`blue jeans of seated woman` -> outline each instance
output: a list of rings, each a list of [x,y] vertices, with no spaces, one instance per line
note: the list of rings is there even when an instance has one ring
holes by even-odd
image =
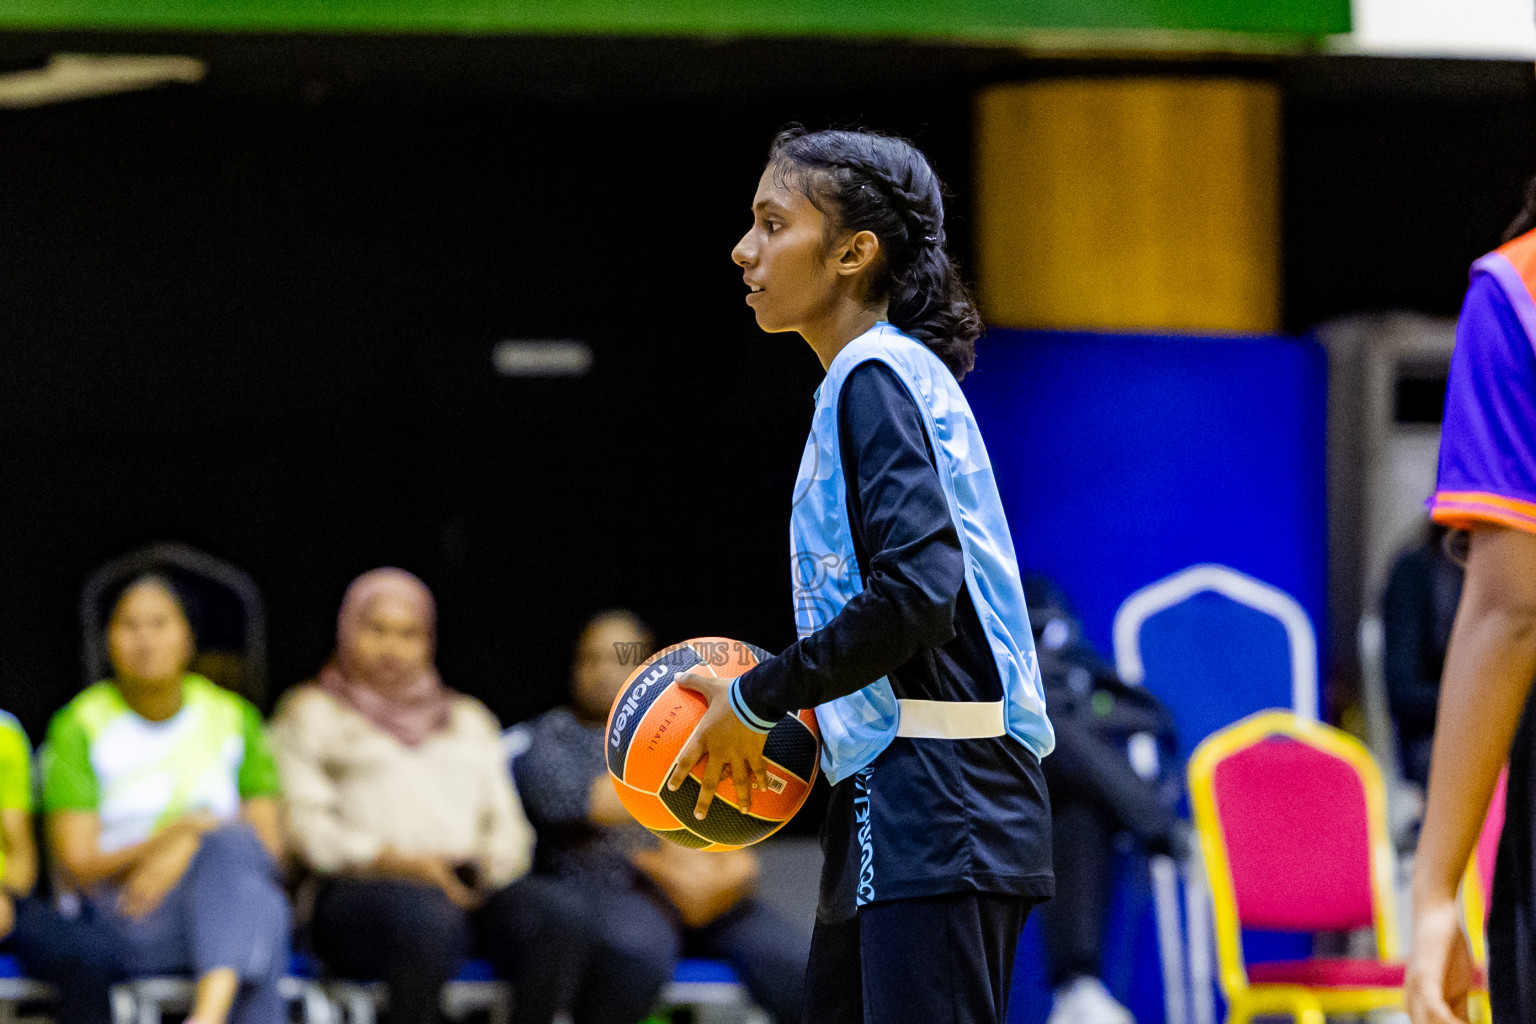
[[[274,862],[249,826],[234,823],[206,833],[183,878],[155,910],[137,921],[118,912],[116,887],[98,892],[91,901],[111,929],[124,971],[131,976],[178,975],[200,976],[219,968],[233,968],[240,982],[229,1024],[280,1024],[287,1019],[278,987],[289,967],[291,914]]]
[[[29,897],[16,900],[16,925],[4,948],[14,951],[27,975],[52,983],[60,996],[53,1016],[59,1024],[111,1024],[109,986],[125,977],[121,964],[119,944],[115,942],[112,929],[90,908],[77,917],[63,917],[41,897]]]

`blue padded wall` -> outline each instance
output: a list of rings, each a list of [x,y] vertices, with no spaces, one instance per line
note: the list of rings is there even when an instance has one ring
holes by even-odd
[[[1307,611],[1320,645],[1325,637],[1326,580],[1325,463],[1326,363],[1322,348],[1309,340],[1271,337],[1215,338],[1101,335],[993,330],[982,340],[976,370],[963,384],[984,433],[1023,568],[1052,575],[1077,606],[1090,641],[1111,656],[1113,615],[1132,592],[1197,563],[1224,564],[1289,593]],[[1202,595],[1149,619],[1141,634],[1149,686],[1171,705],[1186,755],[1202,737],[1254,710],[1291,704],[1290,667],[1280,624],[1215,595]],[[1143,1024],[1161,1023],[1163,1010],[1152,918],[1141,878],[1121,883],[1106,940],[1107,952],[1129,951],[1133,962],[1106,965],[1106,980]],[[1050,1008],[1036,923],[1022,940],[1011,1022],[1041,1024]],[[1272,956],[1303,955],[1302,937],[1283,937],[1265,952]],[[1215,630],[1227,637],[1221,646],[1194,650],[1188,639]]]

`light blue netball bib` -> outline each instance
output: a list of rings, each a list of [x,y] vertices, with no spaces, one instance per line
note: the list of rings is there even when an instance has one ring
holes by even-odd
[[[964,558],[966,584],[997,665],[1005,696],[1000,704],[898,700],[887,677],[815,709],[823,738],[822,766],[833,784],[869,765],[897,735],[936,739],[1009,735],[1043,759],[1054,748],[1054,734],[1047,715],[1017,561],[987,452],[968,404],[952,373],[929,348],[883,321],[844,348],[833,361],[817,394],[814,418],[797,477],[790,530],[792,579],[797,634],[804,638],[825,626],[863,586],[847,515],[847,495],[838,437],[838,396],[849,372],[873,359],[893,369],[921,412]]]

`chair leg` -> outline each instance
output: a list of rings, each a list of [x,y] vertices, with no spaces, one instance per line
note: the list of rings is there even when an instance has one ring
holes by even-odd
[[[1190,852],[1181,867],[1184,885],[1184,913],[1187,955],[1186,966],[1189,998],[1188,1011],[1191,1024],[1215,1024],[1216,1014],[1214,997],[1215,981],[1215,943],[1213,937],[1213,910],[1200,853],[1197,848]]]
[[[317,984],[307,981],[302,983],[301,1002],[304,1024],[336,1024],[334,1008]]]
[[[1295,1005],[1295,1017],[1297,1024],[1326,1024],[1326,1017],[1317,1000],[1309,994],[1298,995]]]
[[[1154,913],[1165,997],[1165,1024],[1191,1024],[1186,998],[1188,982],[1183,953],[1184,936],[1181,928],[1177,868],[1172,858],[1165,855],[1154,855],[1147,860],[1154,898]]]
[[[354,1024],[376,1024],[377,1018],[377,1007],[371,993],[364,989],[360,988],[351,1000],[351,1008]]]
[[[137,1009],[134,994],[127,985],[117,984],[110,989],[110,1005],[113,1024],[135,1024],[137,1016]]]

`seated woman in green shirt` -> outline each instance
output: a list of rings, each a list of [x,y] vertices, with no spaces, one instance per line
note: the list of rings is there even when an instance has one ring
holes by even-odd
[[[276,867],[281,850],[276,769],[254,706],[186,669],[194,652],[193,633],[182,603],[167,580],[147,575],[126,586],[113,608],[107,631],[114,676],[87,689],[52,718],[43,757],[43,795],[50,851],[70,883],[110,928],[123,969],[130,975],[194,974],[198,992],[191,1019],[196,1024],[280,1024],[285,1015],[277,984],[287,971],[291,921]]]

